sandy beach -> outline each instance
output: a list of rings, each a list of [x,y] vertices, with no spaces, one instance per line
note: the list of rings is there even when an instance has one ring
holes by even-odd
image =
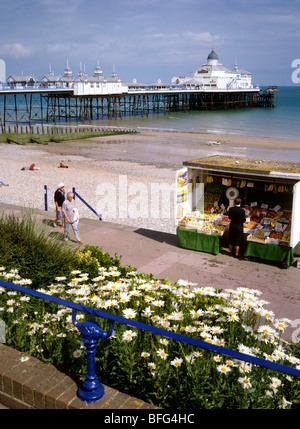
[[[175,171],[181,167],[183,161],[219,154],[300,162],[300,140],[294,140],[244,136],[143,130],[135,134],[123,135],[111,137],[100,137],[77,141],[42,145],[33,144],[22,146],[7,144],[0,144],[0,158],[1,174],[0,179],[10,185],[0,187],[0,202],[44,209],[45,205],[44,198],[46,184],[49,217],[54,217],[55,212],[54,208],[53,195],[59,183],[63,181],[67,192],[73,188],[107,221],[166,232],[175,232],[174,217],[174,202],[173,187],[175,183]],[[81,201],[77,200],[80,216],[94,219],[98,218]],[[29,165],[34,162],[41,170],[33,171],[22,171],[21,167]],[[67,164],[69,168],[57,168],[62,160]],[[165,192],[157,192],[157,188]]]

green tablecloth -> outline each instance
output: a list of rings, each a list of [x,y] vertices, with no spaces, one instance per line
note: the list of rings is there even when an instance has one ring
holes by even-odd
[[[191,230],[183,228],[177,227],[177,238],[179,246],[186,248],[205,252],[215,254],[215,255],[219,253],[219,236],[215,234],[208,235],[206,234],[197,233],[197,230]]]
[[[248,241],[244,256],[245,257],[256,257],[258,258],[272,261],[285,263],[286,265],[290,266],[293,261],[293,248],[286,246],[271,244],[262,244]]]

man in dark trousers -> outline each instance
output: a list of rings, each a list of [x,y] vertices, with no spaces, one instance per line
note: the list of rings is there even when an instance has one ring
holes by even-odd
[[[56,227],[57,225],[57,221],[61,219],[62,225],[63,228],[64,226],[64,215],[62,209],[62,205],[65,199],[65,190],[64,192],[65,185],[62,183],[61,182],[58,186],[58,188],[55,192],[54,197],[55,206],[56,210],[56,218],[53,222],[53,226]]]
[[[240,247],[243,241],[243,225],[246,220],[245,210],[241,206],[241,198],[235,198],[234,202],[234,206],[229,209],[229,219],[231,220],[229,228],[229,248],[231,253],[233,257],[238,257]]]

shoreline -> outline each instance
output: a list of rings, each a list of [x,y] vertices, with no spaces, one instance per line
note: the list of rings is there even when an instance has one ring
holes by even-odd
[[[289,157],[295,162],[300,162],[300,140],[261,138],[232,135],[219,135],[204,133],[144,131],[137,134],[90,138],[89,139],[43,145],[32,144],[21,146],[4,143],[0,145],[0,160],[1,174],[0,179],[10,185],[0,187],[0,202],[44,209],[44,186],[47,185],[48,197],[48,216],[55,218],[53,195],[60,182],[64,182],[68,192],[75,186],[77,192],[94,208],[102,215],[103,220],[130,226],[172,233],[176,231],[174,223],[175,213],[173,196],[164,199],[162,195],[154,195],[153,190],[155,185],[165,186],[169,191],[175,184],[175,171],[181,168],[184,161],[217,154],[244,156],[251,158],[264,157]],[[94,219],[97,217],[77,199],[80,216]],[[28,172],[20,170],[24,166],[29,165],[34,162],[40,170]],[[62,159],[70,168],[57,168]]]
[[[290,149],[300,149],[300,139],[283,138],[279,137],[257,136],[252,135],[236,134],[230,134],[214,132],[196,132],[191,131],[163,130],[161,131],[157,130],[153,131],[147,130],[141,132],[144,133],[150,133],[153,135],[167,135],[172,136],[172,134],[176,134],[178,136],[186,138],[187,136],[192,139],[198,139],[204,141],[211,140],[215,140],[219,141],[224,144],[242,144],[248,146],[270,147],[275,148],[280,148],[285,141],[285,148]]]

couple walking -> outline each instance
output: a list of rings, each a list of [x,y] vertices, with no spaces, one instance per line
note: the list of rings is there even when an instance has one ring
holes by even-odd
[[[67,241],[69,240],[69,228],[71,224],[77,243],[82,243],[78,230],[79,216],[78,210],[75,206],[74,194],[72,192],[68,192],[65,199],[64,183],[60,183],[57,190],[55,191],[54,198],[56,209],[56,218],[52,225],[57,226],[57,221],[61,219],[62,225],[64,228],[64,240]]]

